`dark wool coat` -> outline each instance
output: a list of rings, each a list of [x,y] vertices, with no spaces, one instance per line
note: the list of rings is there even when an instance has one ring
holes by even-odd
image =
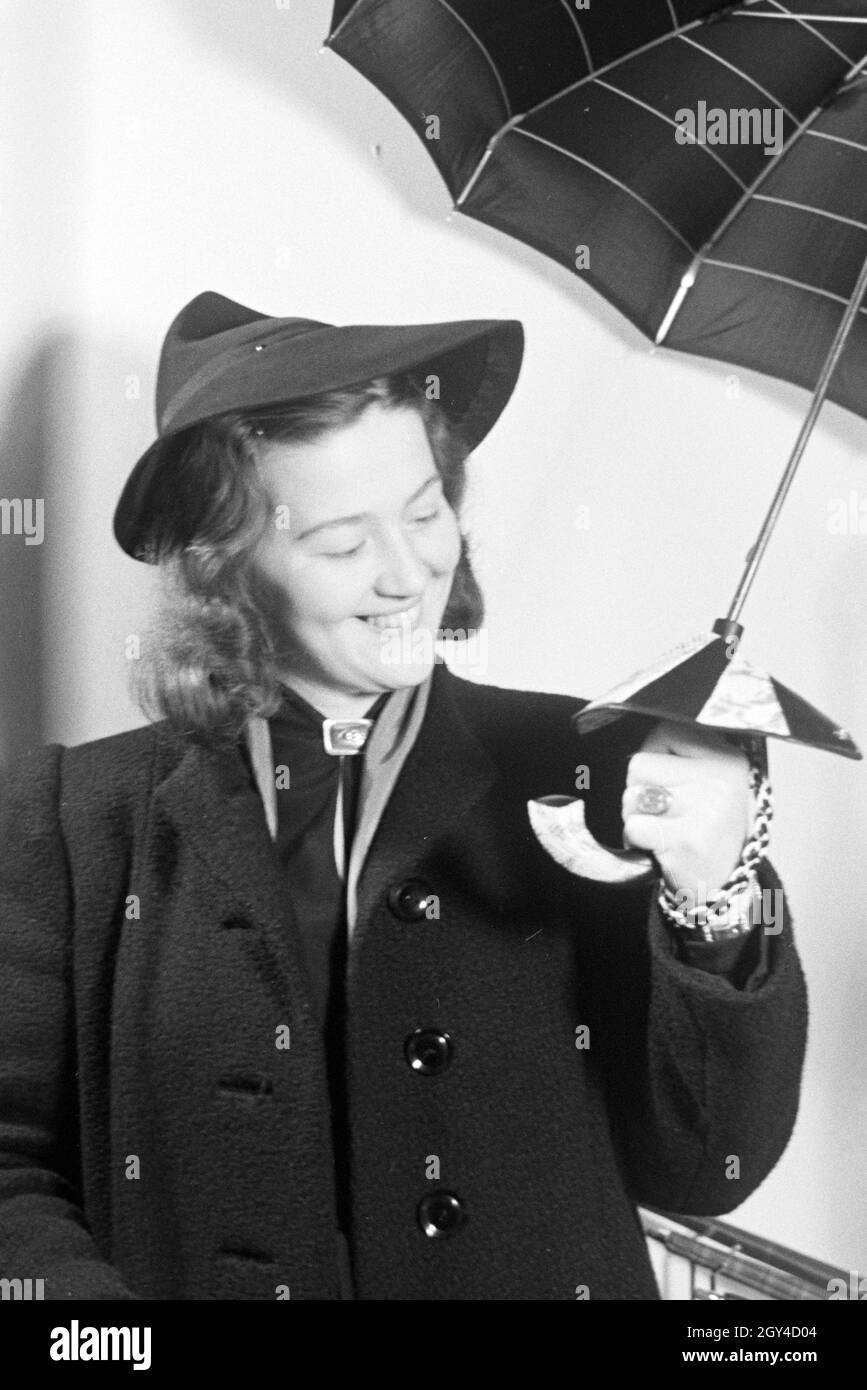
[[[571,877],[536,844],[527,820],[527,798],[574,789],[576,764],[589,766],[588,821],[602,839],[618,844],[626,759],[641,741],[627,722],[579,742],[570,725],[575,699],[472,685],[437,666],[423,729],[401,773],[362,872],[348,983],[348,1042],[356,1299],[569,1300],[585,1285],[591,1299],[658,1298],[634,1203],[685,1213],[723,1214],[743,1201],[776,1163],[793,1129],[805,1040],[806,995],[789,923],[770,941],[770,976],[753,991],[680,963],[647,888],[611,889]],[[44,1278],[50,1298],[338,1299],[330,1127],[324,1058],[301,947],[258,796],[237,748],[214,750],[156,725],[68,749],[53,744],[24,758],[4,785],[0,818],[0,1275]],[[410,1065],[404,1044],[416,1028],[447,1031],[454,1049],[446,1069],[426,1074]],[[418,1203],[440,1190],[457,1195],[466,1221],[446,1237],[423,1233]],[[416,880],[439,898],[439,917],[411,913],[416,890],[390,892]],[[763,885],[780,886],[766,863]]]

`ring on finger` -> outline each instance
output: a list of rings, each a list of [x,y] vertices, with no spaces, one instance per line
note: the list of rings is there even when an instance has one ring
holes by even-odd
[[[639,790],[635,807],[636,813],[657,816],[665,815],[669,811],[673,801],[673,796],[670,790],[664,786],[651,784],[643,787]]]

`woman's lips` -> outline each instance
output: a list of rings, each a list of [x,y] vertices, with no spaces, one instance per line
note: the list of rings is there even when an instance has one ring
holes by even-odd
[[[417,603],[413,607],[400,610],[395,610],[389,613],[368,615],[360,619],[376,630],[381,631],[392,629],[407,629],[415,625],[421,617],[421,604]]]

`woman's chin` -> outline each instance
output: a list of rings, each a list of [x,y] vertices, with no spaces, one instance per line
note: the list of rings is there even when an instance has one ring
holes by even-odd
[[[393,628],[383,631],[380,635],[376,666],[384,684],[393,688],[420,684],[428,677],[437,661],[436,634],[434,629],[423,626],[408,628]]]
[[[430,674],[435,663],[432,658],[385,664],[380,667],[375,677],[379,690],[395,690],[422,684]]]

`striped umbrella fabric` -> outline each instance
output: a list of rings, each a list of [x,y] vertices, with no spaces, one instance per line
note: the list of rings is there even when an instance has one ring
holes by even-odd
[[[752,0],[733,6],[702,0],[411,0],[336,0],[328,45],[375,84],[413,126],[443,176],[457,209],[540,250],[601,293],[649,338],[677,350],[734,363],[813,389],[867,255],[867,0]],[[831,384],[829,398],[867,418],[867,306],[863,301]]]

